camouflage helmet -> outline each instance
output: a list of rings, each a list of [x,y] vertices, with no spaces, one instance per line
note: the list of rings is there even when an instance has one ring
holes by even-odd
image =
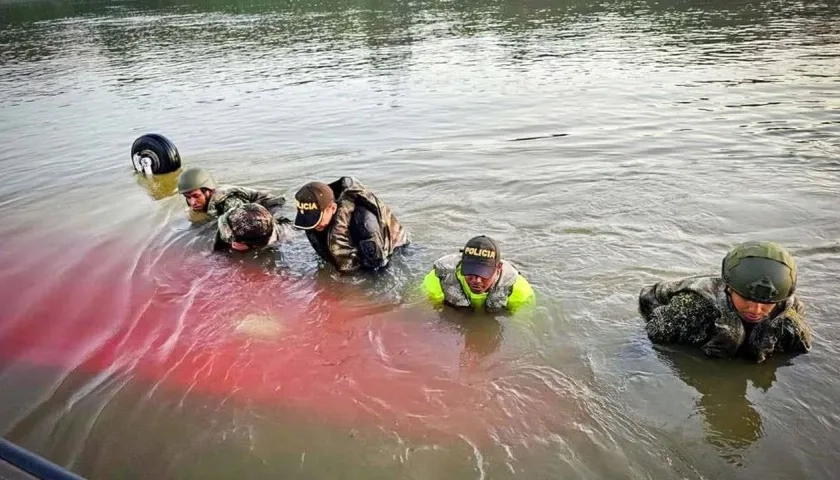
[[[732,249],[724,258],[722,264],[722,276],[727,285],[733,290],[746,299],[762,303],[778,303],[786,300],[794,294],[796,286],[796,266],[792,255],[781,246],[773,242],[757,241],[743,243]]]
[[[235,241],[244,243],[254,246],[265,246],[274,232],[274,219],[271,213],[263,206],[253,202],[233,208],[218,218],[218,233],[221,240],[229,244]]]
[[[184,194],[196,189],[205,188],[213,190],[217,187],[215,181],[210,173],[204,169],[196,167],[192,167],[183,171],[179,176],[177,183],[177,189],[179,194]]]

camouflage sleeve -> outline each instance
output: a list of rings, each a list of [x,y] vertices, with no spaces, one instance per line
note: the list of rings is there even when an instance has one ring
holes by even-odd
[[[253,203],[257,203],[265,207],[270,210],[281,207],[285,204],[285,196],[276,196],[261,190],[257,190],[248,188],[250,189],[244,189],[247,193],[249,197],[248,200]]]
[[[690,292],[684,292],[671,297],[668,303],[653,308],[646,320],[645,328],[649,338],[653,343],[664,344],[701,345],[708,340],[715,320],[719,315],[716,308],[708,301],[701,296]]]
[[[758,324],[754,327],[747,342],[749,353],[759,364],[776,352],[793,353],[806,353],[810,351],[812,338],[812,332],[809,325],[805,321],[803,316],[804,310],[803,306],[795,303],[792,307],[776,317]]]
[[[796,297],[793,306],[785,312],[783,322],[779,348],[786,352],[797,353],[805,353],[810,352],[813,334],[811,329],[804,317],[805,313],[805,308],[803,303]]]
[[[810,352],[813,334],[811,329],[803,317],[795,311],[790,311],[786,316],[782,330],[781,345],[779,345],[783,351],[793,353],[805,353]]]
[[[281,196],[277,196],[265,193],[260,193],[260,198],[254,203],[258,203],[270,210],[276,208],[282,207],[285,203],[285,197]]]
[[[651,286],[646,287],[641,290],[639,296],[639,313],[647,320],[655,309],[668,304],[673,296],[681,292],[684,287],[684,281],[677,281],[673,282],[658,282]]]
[[[333,242],[329,247],[331,253],[335,260],[335,266],[341,273],[348,273],[357,270],[359,266],[358,251],[352,243],[350,236],[346,234],[333,234]]]
[[[221,202],[217,203],[216,208],[218,215],[221,215],[225,213],[230,211],[235,208],[249,203],[248,200],[238,195],[227,195]]]
[[[662,304],[656,296],[656,289],[659,284],[655,284],[651,286],[644,287],[640,292],[638,301],[639,305],[639,312],[646,321],[650,319],[655,308],[662,306]]]
[[[650,286],[643,288],[639,294],[639,313],[646,319],[650,316],[654,309],[667,304],[677,295],[685,293],[695,293],[698,286],[698,282],[702,281],[702,276],[698,277],[690,277],[672,281],[658,282]]]
[[[724,358],[729,358],[735,356],[743,342],[745,333],[741,324],[741,320],[736,313],[728,311],[722,312],[715,308],[715,316],[710,327],[708,341],[700,347],[703,353],[711,357]]]

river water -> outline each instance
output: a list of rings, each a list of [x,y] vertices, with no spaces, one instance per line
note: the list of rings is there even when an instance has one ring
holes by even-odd
[[[351,1],[1,1],[0,12],[0,435],[88,478],[123,478],[836,478],[840,448],[838,295],[840,235],[840,3],[833,1]],[[272,257],[211,255],[211,226],[190,228],[183,200],[172,194],[174,175],[149,179],[133,174],[128,151],[137,135],[160,132],[177,144],[185,165],[208,167],[223,183],[266,188],[291,198],[304,182],[355,175],[390,205],[411,234],[412,245],[382,276],[340,277],[319,266],[304,237],[296,235]],[[748,239],[772,239],[788,247],[799,261],[799,291],[816,336],[811,353],[757,364],[706,360],[683,350],[651,347],[635,309],[638,291],[654,281],[716,271],[730,246]],[[416,287],[436,257],[455,251],[476,234],[491,234],[532,283],[540,300],[535,311],[520,317],[470,317],[434,310],[416,295]]]

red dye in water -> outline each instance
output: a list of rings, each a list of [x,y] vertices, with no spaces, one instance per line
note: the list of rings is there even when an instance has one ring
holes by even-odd
[[[164,388],[314,410],[336,421],[353,421],[370,417],[389,422],[423,418],[424,425],[445,424],[454,427],[457,421],[480,420],[474,410],[483,395],[481,390],[457,380],[464,339],[453,330],[434,326],[432,310],[419,314],[416,310],[365,300],[365,293],[342,284],[340,291],[310,278],[294,278],[220,257],[170,248],[136,253],[114,241],[102,242],[81,253],[67,242],[36,245],[22,241],[4,246],[0,256],[0,364],[22,362],[68,371],[142,378],[154,389]]]

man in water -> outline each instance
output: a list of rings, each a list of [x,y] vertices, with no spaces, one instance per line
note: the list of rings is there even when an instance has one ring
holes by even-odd
[[[793,256],[779,245],[771,242],[746,242],[735,247],[723,259],[721,276],[698,276],[676,281],[660,282],[642,289],[639,298],[639,311],[645,320],[647,334],[654,344],[680,344],[698,346],[707,355],[715,357],[732,357],[740,353],[761,363],[775,352],[806,353],[810,350],[812,333],[804,318],[804,306],[795,295],[797,273]]]
[[[449,254],[435,261],[432,270],[424,277],[423,288],[433,303],[485,311],[492,313],[503,311],[514,312],[523,306],[534,303],[535,297],[533,290],[527,281],[511,263],[502,259],[498,244],[492,239],[486,236],[480,236],[470,239],[460,253]]]
[[[355,178],[344,176],[332,183],[311,182],[303,186],[295,195],[296,216],[294,224],[295,228],[304,230],[311,245],[318,255],[343,273],[361,270],[374,270],[387,266],[393,253],[409,243],[406,232],[390,209],[386,206],[367,188]]]
[[[221,250],[229,248],[242,252],[250,250],[271,247],[277,244],[289,234],[285,230],[291,221],[285,218],[276,219],[268,209],[257,203],[245,203],[222,214],[217,221],[218,227],[214,249]]]
[[[211,174],[203,168],[192,167],[183,171],[178,178],[177,187],[178,193],[184,196],[192,214],[199,214],[204,213],[211,217],[218,217],[236,207],[249,203],[257,203],[269,209],[280,207],[285,204],[285,198],[281,196],[276,196],[263,192],[244,187],[217,185]]]

